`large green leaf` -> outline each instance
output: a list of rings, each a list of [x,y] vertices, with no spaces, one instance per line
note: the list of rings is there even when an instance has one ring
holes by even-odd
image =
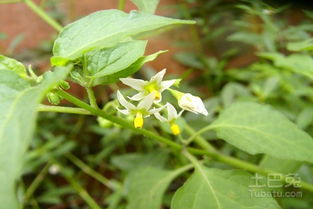
[[[151,13],[151,14],[155,13],[156,10],[160,0],[131,0],[139,9],[140,10],[144,12]]]
[[[313,162],[313,139],[308,134],[301,130],[284,116],[278,112],[270,108],[269,106],[246,102],[238,103],[232,105],[224,111],[212,125],[212,128],[217,131],[217,136],[222,139],[242,150],[252,154],[264,153],[277,158],[302,161]]]
[[[0,209],[16,209],[21,208],[16,197],[16,184],[21,174],[21,170],[23,165],[25,152],[30,142],[34,130],[37,113],[37,107],[45,93],[48,90],[65,77],[70,70],[66,68],[61,68],[53,72],[46,73],[43,81],[41,84],[32,87],[13,71],[5,70],[0,70],[0,119],[0,186]]]
[[[107,84],[116,82],[120,79],[118,78],[124,78],[129,76],[133,74],[139,70],[145,63],[155,60],[159,55],[166,52],[167,51],[160,51],[153,54],[147,56],[143,56],[141,57],[128,67],[110,75],[105,76],[95,79],[92,83],[93,86]]]
[[[254,185],[251,181],[251,176],[241,171],[226,171],[215,169],[209,169],[199,165],[192,176],[187,181],[174,195],[172,200],[171,209],[266,209],[279,209],[280,207],[274,199],[270,197],[257,197],[254,192],[263,191],[253,187],[249,187],[250,185]]]
[[[194,21],[181,20],[163,17],[135,11],[133,11],[128,14],[119,10],[102,10],[104,11],[99,11],[80,19],[65,27],[56,40],[54,44],[53,51],[54,56],[51,61],[53,65],[62,65],[69,61],[80,57],[85,53],[94,49],[99,49],[112,47],[121,42],[128,40],[129,38],[142,33],[150,31],[167,26],[178,24],[193,24]]]
[[[303,163],[298,161],[290,160],[285,160],[265,155],[259,165],[261,167],[274,172],[274,176],[276,172],[277,173],[285,174],[287,175],[296,173],[299,169]],[[281,191],[285,188],[281,186],[284,184],[281,182],[273,181],[270,183],[271,187],[271,191]],[[264,178],[260,179],[261,183],[261,184],[265,185],[268,184],[268,179],[271,176],[267,176],[267,178]]]
[[[184,169],[182,170],[180,169],[172,171],[166,170],[160,168],[152,167],[143,167],[133,172],[127,177],[125,185],[127,194],[128,204],[127,209],[160,209],[162,201],[162,198],[166,189],[174,178],[182,172],[186,170]]]
[[[92,51],[86,54],[86,62],[88,75],[92,78],[96,78],[104,76],[113,74],[128,67],[141,57],[144,55],[146,45],[148,41],[132,41],[130,42],[122,43],[113,48],[97,50]]]

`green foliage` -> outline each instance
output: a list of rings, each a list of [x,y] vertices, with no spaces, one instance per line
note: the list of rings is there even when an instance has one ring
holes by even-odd
[[[37,111],[38,105],[46,92],[50,89],[56,85],[54,84],[65,78],[69,71],[69,68],[61,68],[53,72],[46,73],[41,84],[32,87],[26,84],[15,72],[3,69],[0,70],[1,78],[6,79],[5,83],[1,83],[0,89],[1,110],[0,115],[2,119],[0,125],[1,140],[0,157],[0,172],[1,170],[0,181],[1,186],[0,193],[1,207],[6,208],[20,208],[20,205],[17,200],[15,188],[21,174],[21,170],[23,165],[23,160],[26,151],[30,143],[35,126],[35,122],[37,115]]]
[[[138,59],[133,63],[131,65],[124,69],[121,69],[115,73],[98,78],[94,80],[92,80],[91,84],[92,86],[108,84],[116,82],[121,78],[124,78],[129,76],[135,73],[146,63],[154,60],[161,54],[167,52],[165,51],[160,51],[153,54],[145,56],[143,56]]]
[[[22,63],[19,62],[14,59],[9,58],[2,55],[0,55],[0,70],[4,71],[5,70],[10,70],[14,72],[20,76],[20,77],[25,78],[27,77],[27,73],[25,67]]]
[[[87,67],[86,72],[87,70],[86,76],[90,76],[92,78],[98,78],[104,76],[113,74],[124,69],[128,67],[137,60],[144,55],[145,50],[147,41],[132,41],[130,42],[122,43],[117,46],[113,48],[99,50],[90,52],[85,55],[86,62],[84,63]]]
[[[55,41],[53,49],[53,54],[54,56],[51,61],[53,65],[63,65],[70,60],[74,60],[80,57],[85,53],[96,48],[108,48],[113,47],[117,44],[128,40],[137,35],[167,26],[178,24],[193,24],[195,21],[180,20],[162,17],[134,11],[128,14],[118,10],[106,10],[104,11],[99,11],[85,17],[65,27],[59,36]],[[105,20],[108,24],[102,24]]]
[[[215,169],[209,169],[201,165],[199,165],[193,174],[179,190],[175,194],[172,201],[171,209],[201,209],[208,208],[212,209],[245,208],[250,208],[261,209],[265,208],[272,209],[280,209],[280,207],[273,198],[262,198],[254,197],[251,193],[263,190],[249,187],[251,184],[251,176],[245,172],[239,171],[231,171]]]
[[[125,184],[128,200],[128,204],[127,209],[143,209],[147,208],[154,209],[159,209],[161,205],[163,196],[166,189],[174,178],[182,171],[180,170],[174,171],[170,171],[158,168],[147,166],[149,167],[143,167],[138,169],[130,174],[127,178]]]
[[[306,133],[302,131],[281,114],[273,110],[269,107],[251,103],[235,103],[225,110],[211,126],[217,132],[217,136],[240,149],[252,154],[264,153],[274,157],[285,159],[312,162],[313,160],[311,156],[313,147],[313,139]]]
[[[196,76],[188,82],[181,82],[182,92],[176,92],[177,99],[170,94],[176,91],[164,87],[174,81],[154,77],[148,86],[139,86],[146,81],[131,79],[127,80],[149,100],[131,101],[128,96],[135,90],[121,90],[126,99],[115,100],[119,79],[130,76],[151,78],[152,70],[146,69],[135,75],[147,62],[155,60],[165,50],[146,55],[148,41],[139,39],[144,35],[166,27],[181,24],[192,24],[196,22],[153,15],[158,5],[159,0],[131,0],[141,10],[128,13],[114,9],[95,12],[68,25],[64,29],[41,9],[56,10],[56,0],[44,1],[40,8],[30,0],[24,1],[27,5],[54,28],[61,31],[55,42],[48,43],[38,51],[47,59],[53,49],[52,65],[61,66],[38,77],[30,67],[26,70],[23,64],[13,59],[0,55],[0,209],[35,208],[66,207],[70,208],[147,209],[169,208],[174,209],[231,209],[235,208],[274,209],[311,209],[313,185],[312,174],[313,127],[312,53],[311,23],[305,19],[298,24],[289,24],[290,10],[286,4],[276,9],[259,0],[237,2],[218,0],[184,0],[174,5],[182,19],[193,19],[199,24],[186,28],[182,35],[187,39],[178,46],[186,46],[188,51],[175,54],[176,59],[190,68],[179,77],[175,76],[176,83],[194,72]],[[264,183],[272,172],[287,175],[291,173],[300,174],[303,183],[300,188],[272,188],[268,185],[263,188],[252,188],[255,174],[265,175],[260,182]],[[304,198],[255,197],[254,192],[290,191],[303,191]],[[143,117],[142,113],[131,107],[144,105],[154,107],[144,112],[160,110],[159,118],[162,122]],[[163,87],[165,102],[176,104],[170,109],[157,109],[165,105],[155,100]],[[177,104],[182,108],[196,113],[208,111],[209,115],[205,117],[184,111],[184,118],[175,113],[177,109]],[[36,70],[37,53],[14,55],[21,60],[35,59],[33,65]],[[82,94],[77,98],[66,92],[72,86],[71,92],[81,92],[85,88],[89,100]],[[186,96],[187,92],[207,97],[202,110],[202,100],[198,97]],[[40,104],[45,96],[52,105]],[[122,115],[118,101],[126,108]],[[119,7],[124,8],[126,1],[120,0]],[[17,41],[7,51],[13,52]],[[279,184],[290,183],[286,177]],[[37,118],[37,111],[48,112],[42,114]],[[312,17],[311,12],[305,11],[307,17]],[[291,183],[295,186],[295,178],[291,178]],[[193,86],[200,85],[201,91]],[[67,19],[58,18],[61,23]],[[192,174],[187,170],[195,168]],[[64,103],[63,98],[72,104]],[[34,126],[37,119],[39,126]],[[234,167],[239,170],[228,170]]]

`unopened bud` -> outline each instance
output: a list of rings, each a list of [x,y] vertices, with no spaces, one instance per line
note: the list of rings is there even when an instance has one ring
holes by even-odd
[[[67,90],[70,88],[70,84],[66,81],[61,81],[59,84],[59,85],[62,89]]]
[[[60,102],[61,98],[56,94],[52,92],[49,92],[46,96],[49,102],[54,105],[58,105]]]

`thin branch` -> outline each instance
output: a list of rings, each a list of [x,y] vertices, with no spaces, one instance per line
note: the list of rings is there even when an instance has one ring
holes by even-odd
[[[65,113],[74,114],[87,115],[91,115],[91,113],[90,112],[86,110],[81,108],[69,107],[55,106],[43,105],[39,105],[38,111],[41,112],[54,112]]]
[[[64,28],[57,22],[53,19],[42,9],[31,0],[22,0],[31,10],[44,20],[51,26],[59,32]]]

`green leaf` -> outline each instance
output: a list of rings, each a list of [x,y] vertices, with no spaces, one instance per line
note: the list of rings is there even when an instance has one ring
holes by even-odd
[[[253,192],[264,191],[253,187],[248,188],[252,184],[250,175],[241,171],[225,171],[217,169],[208,169],[201,165],[199,165],[193,174],[178,191],[176,191],[172,200],[171,209],[252,209],[279,209],[280,207],[274,199],[269,197],[261,198],[255,196]]]
[[[130,42],[122,43],[112,48],[92,51],[86,54],[86,62],[88,75],[92,78],[96,78],[104,76],[113,74],[124,69],[128,67],[141,57],[143,56],[146,48],[147,41],[132,41]]]
[[[287,44],[287,49],[290,51],[312,51],[313,49],[313,39],[307,39],[307,40],[296,42],[292,42]]]
[[[260,53],[259,56],[273,61],[275,66],[278,67],[289,70],[294,72],[305,76],[311,79],[313,79],[313,59],[310,55],[304,54],[293,54],[289,56],[285,56],[281,54],[277,53]]]
[[[135,170],[141,167],[151,166],[155,167],[158,167],[163,168],[168,159],[169,155],[169,154],[168,150],[160,149],[159,149],[146,154],[136,153],[132,153],[120,155],[118,156],[114,156],[111,161],[113,165],[126,172]]]
[[[262,168],[275,172],[274,174],[279,173],[288,175],[291,174],[295,174],[299,169],[303,163],[298,161],[281,159],[265,155],[261,161],[259,165]],[[282,187],[283,183],[278,181],[272,181],[271,180],[269,189],[273,192],[281,192],[286,188]],[[270,177],[268,176],[265,178],[260,179],[260,185],[269,185],[268,180]]]
[[[16,197],[16,184],[20,177],[26,151],[30,142],[35,126],[35,122],[37,114],[37,107],[46,92],[47,91],[60,81],[65,78],[69,71],[69,68],[61,68],[45,74],[43,82],[41,84],[32,87],[16,74],[12,71],[4,70],[0,70],[0,78],[6,78],[11,81],[0,82],[0,145],[0,196],[0,209],[6,209],[10,208],[18,209],[20,206]]]
[[[168,51],[160,51],[153,54],[139,58],[138,60],[128,67],[113,74],[109,75],[99,78],[95,79],[92,84],[93,86],[106,84],[118,82],[119,78],[124,78],[129,76],[133,74],[139,70],[146,62],[149,62],[154,60],[161,54],[166,52]]]
[[[265,105],[261,105],[254,103],[243,102],[234,104],[225,110],[211,126],[216,132],[218,137],[225,140],[236,147],[251,154],[264,153],[277,158],[301,161],[313,162],[312,153],[313,155],[313,139],[308,134],[301,130],[294,124],[288,120],[285,116]]]
[[[131,173],[127,178],[125,184],[127,194],[128,204],[127,209],[160,209],[162,201],[162,198],[166,189],[169,185],[172,180],[178,175],[185,170],[178,169],[174,171],[165,170],[160,168],[150,167],[143,167]]]
[[[24,65],[16,60],[11,58],[6,57],[2,55],[0,55],[0,70],[10,70],[14,72],[23,78],[25,78],[27,77],[27,73]]]
[[[140,10],[144,12],[152,14],[155,13],[156,10],[160,0],[131,0],[138,8]]]
[[[53,52],[54,57],[51,59],[52,65],[63,65],[70,60],[74,60],[80,57],[85,53],[92,50],[112,47],[123,41],[129,40],[130,37],[161,28],[167,26],[178,24],[194,24],[194,21],[181,20],[163,17],[140,12],[133,11],[128,14],[119,10],[102,10],[94,13],[76,21],[64,28],[54,43]]]

